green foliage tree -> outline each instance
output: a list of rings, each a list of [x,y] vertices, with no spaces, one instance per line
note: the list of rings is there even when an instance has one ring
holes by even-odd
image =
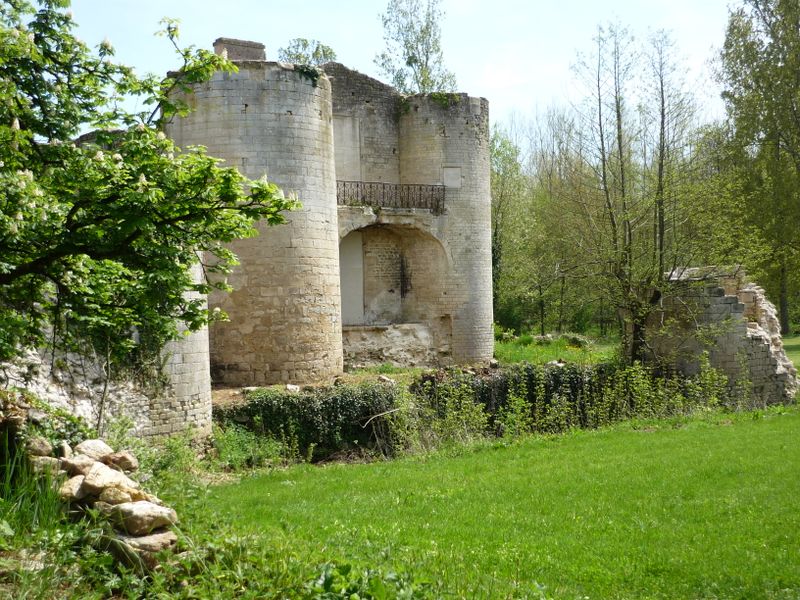
[[[442,16],[438,0],[389,0],[386,10],[381,16],[386,46],[386,50],[375,57],[375,63],[399,91],[407,94],[455,91],[456,81],[454,74],[444,67],[440,40],[441,36],[440,23]]]
[[[622,356],[633,362],[648,355],[645,324],[671,286],[665,275],[674,269],[703,262],[692,221],[698,174],[693,164],[693,104],[679,76],[679,66],[667,35],[656,33],[647,44],[637,44],[622,27],[614,26],[598,31],[593,51],[582,59],[576,70],[586,95],[575,110],[552,111],[529,128],[526,164],[520,166],[525,177],[525,191],[503,213],[498,302],[501,317],[524,314],[528,322],[539,321],[540,327],[585,329],[591,319],[603,332],[616,315],[624,345]]]
[[[177,149],[161,130],[168,120],[187,111],[187,105],[173,99],[172,92],[208,78],[215,71],[235,68],[224,59],[204,50],[177,49],[177,24],[168,21],[166,31],[183,63],[179,71],[164,78],[136,76],[131,69],[112,61],[113,49],[106,41],[93,53],[71,33],[74,27],[65,0],[42,0],[35,5],[22,0],[0,4],[0,360],[15,356],[21,347],[41,344],[46,330],[62,341],[88,340],[100,345],[103,355],[126,356],[143,349],[145,338],[156,348],[177,333],[179,321],[195,330],[210,318],[201,299],[186,292],[206,293],[212,288],[225,288],[224,281],[194,281],[189,271],[202,255],[206,272],[227,273],[236,258],[222,243],[255,234],[254,221],[261,218],[271,224],[283,222],[282,211],[296,205],[268,181],[246,181],[234,168],[224,168],[200,148]],[[123,110],[120,99],[136,95],[148,109],[137,114]],[[78,133],[89,128],[97,131],[76,141]]]
[[[287,46],[278,50],[278,56],[280,61],[297,64],[304,64],[318,66],[327,62],[336,60],[337,56],[335,51],[330,47],[317,40],[302,38],[296,38],[291,40]]]
[[[745,178],[743,198],[747,222],[757,230],[762,246],[768,250],[760,267],[773,283],[771,287],[778,292],[781,326],[784,333],[789,332],[791,273],[796,270],[800,261],[800,232],[796,225],[800,216],[800,81],[800,5],[794,0],[745,0],[741,7],[731,12],[721,57],[719,79],[725,87],[723,95],[732,129],[732,140],[741,151],[738,156],[747,170],[737,170],[738,175]]]
[[[512,217],[514,205],[519,203],[525,189],[525,179],[521,162],[520,149],[512,140],[506,131],[496,126],[492,130],[490,144],[491,185],[492,247],[492,274],[494,307],[498,306],[499,281],[502,272],[504,239],[502,234],[510,229],[509,221]]]

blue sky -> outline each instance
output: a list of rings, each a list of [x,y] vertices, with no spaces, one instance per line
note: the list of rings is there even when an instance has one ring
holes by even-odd
[[[729,0],[491,0],[441,0],[445,15],[442,25],[442,42],[446,66],[456,74],[459,90],[488,98],[493,121],[506,122],[513,114],[528,118],[552,105],[577,101],[571,68],[580,52],[588,52],[598,26],[614,21],[626,25],[637,38],[644,38],[653,30],[664,29],[671,32],[680,55],[684,56],[687,82],[698,94],[709,115],[718,117],[721,111],[717,87],[710,79],[708,63],[724,40]],[[167,16],[181,20],[181,42],[209,48],[216,37],[230,37],[260,41],[267,46],[268,59],[276,59],[277,50],[295,36],[318,39],[334,48],[341,63],[378,78],[379,74],[372,58],[384,48],[379,14],[385,9],[385,0],[73,0],[72,9],[81,39],[94,46],[107,37],[117,50],[117,58],[143,72],[165,72],[177,64],[165,39],[153,37],[161,18]]]

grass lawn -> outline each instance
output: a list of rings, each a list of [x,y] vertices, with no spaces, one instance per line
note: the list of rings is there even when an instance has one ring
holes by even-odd
[[[552,343],[540,345],[534,343],[524,344],[517,341],[501,342],[496,340],[494,355],[503,364],[526,362],[533,364],[544,364],[556,360],[579,364],[594,364],[610,360],[618,347],[619,342],[596,342],[586,348],[571,346],[563,339],[556,339]]]
[[[783,336],[784,347],[788,356],[792,361],[796,367],[800,367],[800,335],[794,334],[796,335],[789,335]]]
[[[537,596],[541,584],[549,597],[566,598],[796,598],[800,596],[800,411],[793,408],[778,412],[733,415],[715,414],[691,420],[621,425],[610,429],[528,439],[520,443],[487,445],[455,455],[442,454],[384,463],[294,467],[215,488],[209,500],[212,508],[230,516],[241,533],[286,534],[305,552],[332,560],[408,569],[418,578],[440,583],[447,597],[492,598]]]

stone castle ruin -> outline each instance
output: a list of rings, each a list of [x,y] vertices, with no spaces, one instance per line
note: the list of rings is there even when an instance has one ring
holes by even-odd
[[[744,384],[749,387],[748,393],[755,402],[765,405],[779,401],[789,402],[794,398],[797,387],[797,371],[784,351],[776,308],[766,297],[764,290],[748,280],[742,269],[682,268],[674,271],[669,278],[678,287],[678,293],[666,298],[660,310],[653,313],[648,324],[648,344],[655,355],[674,365],[685,374],[694,375],[699,371],[701,352],[708,352],[709,364],[727,376],[732,385]]]
[[[234,292],[211,294],[208,305],[224,309],[230,319],[170,343],[164,353],[166,385],[158,394],[146,394],[132,384],[114,383],[102,401],[106,414],[130,415],[142,436],[165,435],[190,428],[207,432],[211,422],[211,379],[222,387],[330,381],[348,364],[384,363],[430,366],[487,361],[494,355],[491,276],[488,102],[462,94],[401,95],[393,88],[335,62],[316,68],[267,61],[263,44],[220,37],[213,47],[239,67],[237,73],[218,73],[183,96],[193,112],[172,122],[166,131],[179,146],[202,145],[253,180],[264,176],[301,201],[302,209],[289,213],[287,223],[276,227],[258,226],[262,235],[231,244],[241,263],[228,279]],[[21,384],[96,423],[103,369],[84,357],[74,357],[73,371],[84,373],[78,382],[68,370],[40,360],[36,378],[18,369],[5,378],[12,384]]]
[[[321,70],[267,61],[263,44],[222,38],[213,45],[239,68],[237,73],[217,73],[185,98],[193,112],[169,125],[168,134],[181,146],[202,145],[250,178],[266,177],[301,200],[303,208],[288,215],[289,224],[262,230],[261,236],[231,244],[242,264],[229,278],[232,294],[212,294],[208,303],[225,311],[231,320],[213,325],[210,334],[210,364],[214,383],[237,386],[324,381],[342,372],[343,363],[394,362],[404,364],[434,365],[490,360],[493,350],[491,271],[488,101],[461,94],[434,94],[405,97],[392,88],[335,62],[326,64]]]
[[[28,363],[5,369],[5,385],[20,385],[96,423],[99,403],[107,414],[132,417],[140,436],[161,436],[189,429],[207,433],[211,425],[211,382],[228,387],[330,381],[348,365],[376,363],[429,366],[489,361],[493,355],[493,327],[490,228],[490,150],[487,100],[460,94],[402,95],[389,86],[335,62],[316,68],[267,61],[263,44],[220,37],[213,47],[239,67],[237,73],[217,73],[182,97],[193,110],[169,125],[167,132],[181,147],[201,145],[252,180],[264,176],[301,200],[302,209],[289,213],[287,223],[276,227],[258,226],[262,235],[230,244],[241,262],[229,278],[232,294],[212,293],[207,302],[225,311],[230,319],[171,342],[164,352],[165,381],[158,393],[146,393],[130,382],[112,382],[106,390],[101,367],[86,357],[74,357],[71,370],[29,355]],[[696,293],[687,287],[687,300],[695,306],[693,322],[686,321],[686,297],[653,316],[654,320],[678,322],[677,335],[652,337],[652,346],[675,354],[686,372],[693,372],[701,346],[693,325],[725,323],[710,354],[712,365],[735,377],[744,361],[755,393],[772,398],[789,398],[795,390],[795,372],[782,350],[770,307],[761,290],[736,279]]]

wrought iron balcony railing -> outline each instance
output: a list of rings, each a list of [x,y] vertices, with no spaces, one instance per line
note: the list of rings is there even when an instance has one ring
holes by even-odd
[[[407,184],[396,184],[377,182],[345,181],[337,181],[337,201],[339,205],[380,207],[385,208],[407,208],[426,209],[435,214],[442,214],[444,210],[445,186],[437,185]]]

